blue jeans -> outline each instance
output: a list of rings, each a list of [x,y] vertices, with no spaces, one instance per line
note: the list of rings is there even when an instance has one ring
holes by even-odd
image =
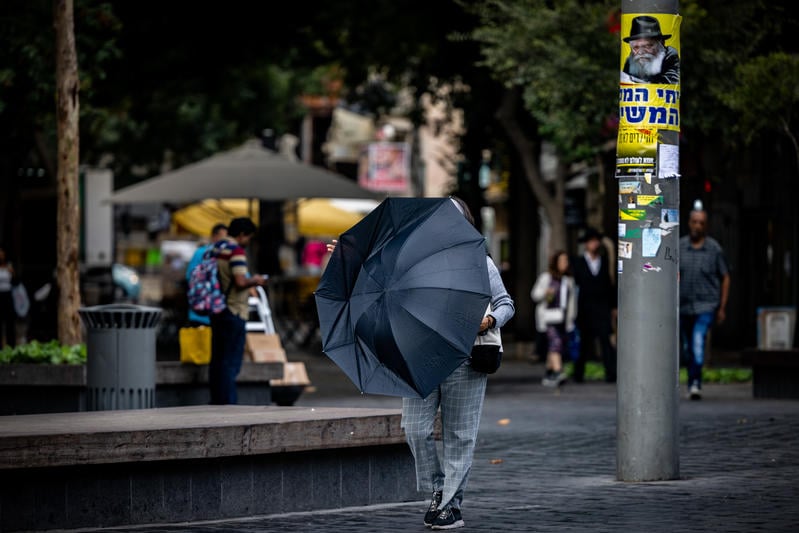
[[[211,398],[211,404],[219,405],[224,404],[237,404],[236,380],[242,365],[246,334],[246,322],[226,309],[220,313],[211,316],[212,338],[212,354],[209,369],[209,382]]]
[[[694,315],[680,315],[680,326],[683,349],[686,355],[688,371],[688,386],[695,384],[700,387],[702,383],[702,371],[705,355],[705,349],[707,334],[714,320],[714,312],[707,312]]]

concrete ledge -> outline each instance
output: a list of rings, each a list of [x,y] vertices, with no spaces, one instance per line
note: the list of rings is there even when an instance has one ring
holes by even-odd
[[[87,383],[86,365],[13,364],[0,365],[0,386],[64,386],[85,387]],[[207,383],[208,379],[208,366],[187,364],[175,361],[158,361],[156,365],[156,385],[174,384]],[[257,363],[244,361],[237,382],[267,382],[272,379],[279,379],[283,377],[283,363],[279,362]]]
[[[208,380],[208,365],[194,365],[170,361],[170,362],[157,362],[157,386],[192,383],[201,383],[206,384]],[[278,362],[262,363],[257,363],[245,361],[242,365],[241,371],[237,379],[238,383],[253,382],[268,382],[272,379],[283,377],[283,363]]]
[[[99,528],[134,525],[182,523],[211,520],[421,500],[429,495],[416,493],[413,460],[406,444],[376,447],[198,460],[134,463],[4,471],[0,494],[0,532]],[[202,525],[196,531],[207,530]]]
[[[0,415],[21,415],[43,413],[59,413],[86,411],[87,370],[85,365],[61,365],[13,364],[0,366]],[[208,384],[208,365],[185,364],[175,361],[160,361],[156,367],[156,407],[169,407],[207,404],[209,400]],[[283,377],[283,362],[257,363],[245,361],[237,380],[240,404],[259,405],[268,405],[272,403],[270,381]]]
[[[0,386],[27,386],[31,385],[42,386],[55,386],[86,387],[86,365],[80,365],[21,364],[0,364]]]
[[[9,469],[116,463],[121,462],[175,460],[254,455],[405,443],[399,411],[380,409],[236,406],[195,406],[139,410],[8,416],[0,420],[0,469]]]
[[[384,409],[223,406],[189,407],[0,417],[0,531],[93,528],[141,524],[185,522],[419,500],[424,497],[416,491],[413,459],[399,425],[400,411]]]

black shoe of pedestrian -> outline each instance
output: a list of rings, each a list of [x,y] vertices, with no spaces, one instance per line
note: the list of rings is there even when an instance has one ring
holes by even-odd
[[[430,527],[437,516],[441,512],[438,508],[438,505],[440,505],[442,498],[442,491],[434,491],[432,494],[432,498],[428,509],[424,517],[424,526]]]
[[[460,528],[466,526],[462,518],[460,510],[449,506],[441,511],[434,520],[431,527],[434,530],[440,530]]]

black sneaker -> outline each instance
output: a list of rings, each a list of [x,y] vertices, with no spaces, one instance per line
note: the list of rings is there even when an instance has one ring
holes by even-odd
[[[432,493],[432,497],[430,505],[424,517],[424,526],[430,527],[437,516],[440,512],[437,505],[440,505],[442,498],[442,491],[435,491]]]
[[[459,509],[448,506],[448,507],[441,511],[433,521],[431,528],[435,530],[453,529],[463,527],[465,524],[463,520]]]

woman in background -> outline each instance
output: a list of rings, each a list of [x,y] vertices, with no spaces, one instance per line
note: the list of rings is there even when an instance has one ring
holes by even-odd
[[[539,275],[531,292],[531,298],[536,304],[535,316],[536,330],[544,334],[547,345],[546,356],[546,374],[542,381],[542,385],[556,387],[565,382],[567,377],[563,369],[563,357],[567,348],[567,333],[574,329],[576,314],[576,293],[574,281],[570,274],[569,258],[565,251],[560,250],[555,252],[550,258],[548,270]]]

